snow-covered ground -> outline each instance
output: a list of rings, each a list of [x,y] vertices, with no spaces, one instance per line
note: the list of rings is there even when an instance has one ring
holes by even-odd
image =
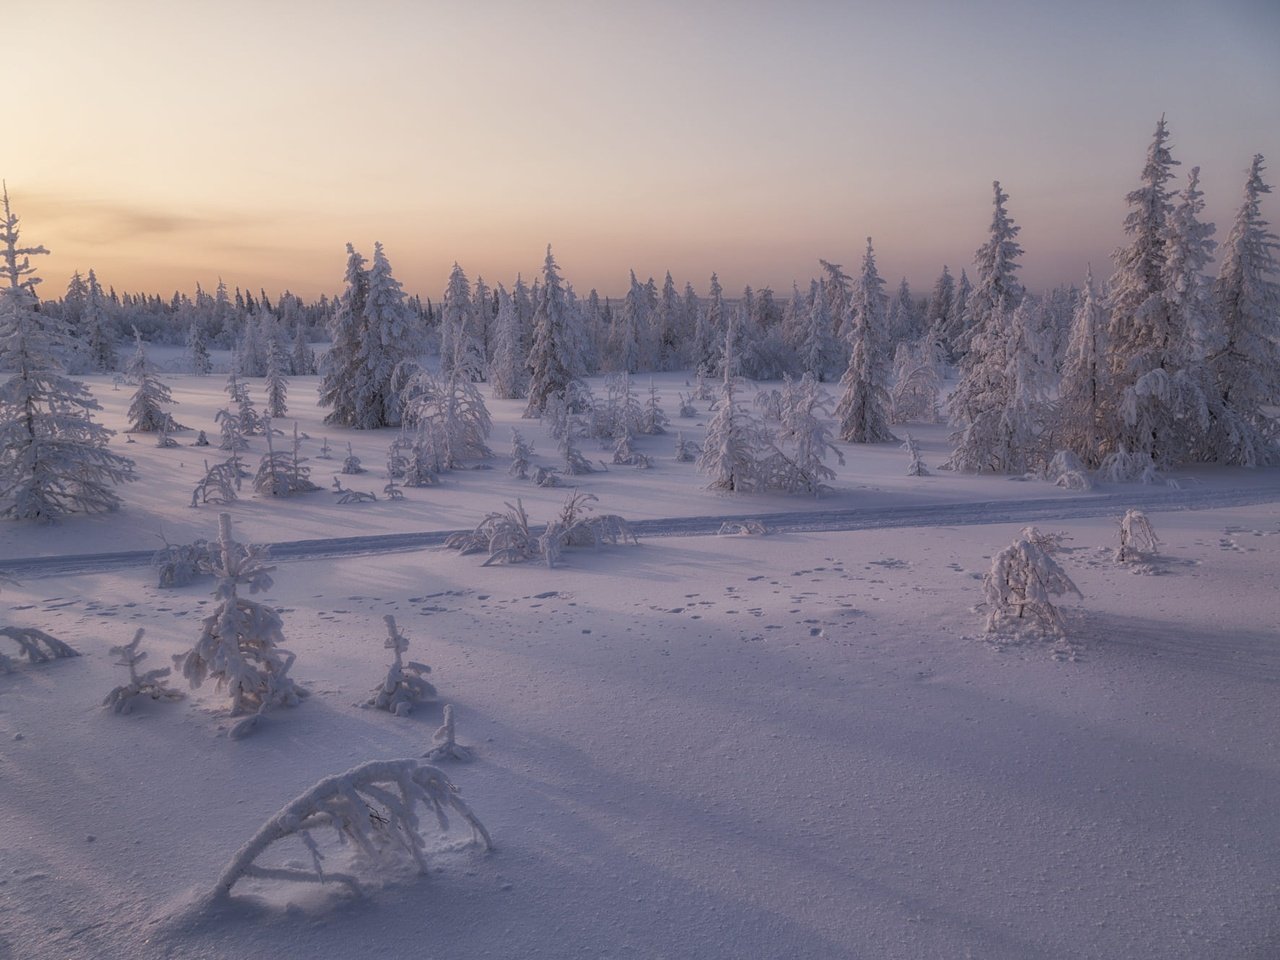
[[[245,495],[229,507],[240,539],[267,542],[366,537],[359,553],[282,560],[266,600],[282,610],[296,678],[313,691],[299,708],[274,712],[251,738],[228,740],[224,698],[206,685],[179,704],[150,704],[123,718],[99,705],[124,672],[107,652],[145,625],[150,667],[190,648],[211,598],[211,581],[161,591],[147,568],[123,562],[52,575],[32,567],[0,597],[0,622],[46,628],[86,655],[0,676],[0,957],[689,957],[1259,958],[1280,955],[1280,583],[1280,472],[1200,469],[1174,475],[1182,488],[1109,487],[1084,495],[999,477],[905,477],[906,455],[893,446],[850,448],[833,493],[819,500],[711,495],[691,465],[672,462],[675,428],[699,440],[705,414],[637,445],[656,460],[648,472],[619,467],[579,479],[605,512],[658,522],[657,533],[698,532],[672,518],[787,513],[769,537],[645,536],[638,545],[568,553],[563,567],[495,567],[436,548],[386,550],[374,536],[470,527],[486,512],[521,496],[533,520],[547,520],[566,495],[506,476],[509,426],[533,439],[541,463],[555,463],[554,443],[511,402],[494,402],[493,470],[458,471],[400,501],[339,507],[329,491],[276,502]],[[394,876],[356,900],[336,888],[253,881],[238,887],[232,905],[201,913],[191,905],[266,818],[316,781],[365,761],[423,754],[442,715],[437,704],[403,719],[357,707],[386,672],[383,614],[394,613],[477,757],[445,768],[495,839],[493,853],[440,852],[430,877]],[[188,507],[202,459],[222,456],[180,434],[176,450],[112,441],[140,463],[121,514],[0,528],[0,569],[25,559],[139,550],[215,535],[216,509]],[[1069,535],[1061,560],[1085,596],[1065,603],[1073,642],[999,647],[981,637],[981,574],[1019,528],[1018,500],[1041,527]],[[314,459],[324,435],[338,456],[348,440],[371,471],[343,482],[380,493],[389,430],[370,435],[324,428],[307,379],[290,384],[315,481],[327,487],[340,462]],[[1164,548],[1145,576],[1113,564],[1115,518],[1127,502],[1146,504]],[[177,419],[211,432],[223,378],[173,378]],[[108,425],[121,426],[130,391],[97,381]],[[931,468],[944,457],[945,429],[914,425]],[[684,378],[657,378],[669,414]]]

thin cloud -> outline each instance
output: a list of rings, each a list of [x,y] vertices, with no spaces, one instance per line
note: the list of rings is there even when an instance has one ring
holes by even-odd
[[[210,232],[218,232],[234,226],[241,230],[250,225],[242,216],[225,213],[200,213],[119,201],[87,200],[52,194],[31,194],[20,197],[20,215],[29,223],[39,222],[55,228],[71,241],[98,244],[163,239],[178,239],[188,236],[207,237]]]

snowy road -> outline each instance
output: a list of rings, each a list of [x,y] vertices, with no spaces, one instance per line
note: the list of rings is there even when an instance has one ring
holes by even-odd
[[[703,516],[641,520],[630,524],[640,538],[714,536],[726,521],[754,520],[762,523],[772,532],[815,532],[904,527],[1043,522],[1122,514],[1128,507],[1154,511],[1202,510],[1280,501],[1280,477],[1270,478],[1267,484],[1241,489],[1137,487],[1119,493],[1089,494],[1067,500],[1060,497],[827,510],[815,509],[768,513],[740,512]],[[271,544],[271,556],[274,562],[406,551],[441,546],[453,530],[288,541]],[[154,551],[141,551],[21,558],[3,561],[3,572],[20,579],[73,574],[95,573],[149,565]]]

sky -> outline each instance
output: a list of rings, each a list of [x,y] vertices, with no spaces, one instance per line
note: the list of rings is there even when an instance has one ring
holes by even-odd
[[[1033,290],[1082,279],[1088,262],[1105,277],[1156,121],[1166,114],[1180,175],[1200,164],[1208,216],[1226,237],[1253,154],[1271,158],[1270,183],[1280,183],[1280,7],[1272,0],[1125,2],[660,2],[596,0],[343,0],[44,0],[7,6],[2,18],[10,115],[0,166],[27,243],[44,243],[42,296],[60,296],[72,271],[94,269],[104,285],[165,294],[218,283],[312,297],[341,289],[347,241],[369,256],[379,240],[407,291],[438,299],[454,261],[492,284],[538,273],[549,242],[565,276],[581,293],[622,294],[630,271],[705,289],[714,270],[728,292],[767,286],[784,295],[817,274],[819,257],[855,270],[871,235],[882,275],[925,294],[943,265],[967,269],[991,222],[992,180],[1001,180],[1024,247],[1023,278]],[[1264,214],[1280,222],[1280,199],[1270,198]]]

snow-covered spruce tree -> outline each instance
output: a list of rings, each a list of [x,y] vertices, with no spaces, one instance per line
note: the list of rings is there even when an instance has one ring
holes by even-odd
[[[485,376],[485,359],[482,346],[476,338],[474,332],[476,325],[471,285],[463,269],[455,262],[453,266],[443,300],[441,326],[441,370],[446,373],[458,372],[462,376],[473,381],[483,380]]]
[[[907,472],[907,476],[927,476],[929,472],[922,459],[918,441],[909,433],[905,433],[902,448],[908,453],[909,461]]]
[[[1083,293],[1072,322],[1054,414],[1054,446],[1071,452],[1088,468],[1097,468],[1107,448],[1104,439],[1106,404],[1112,395],[1106,345],[1107,318],[1105,304],[1096,289],[1091,267],[1087,271]]]
[[[126,374],[137,386],[128,410],[129,432],[165,432],[187,429],[176,423],[165,408],[174,402],[169,388],[160,378],[156,369],[150,361],[140,333],[135,326],[135,351],[126,368]]]
[[[656,386],[651,378],[649,388],[649,395],[639,419],[636,430],[643,435],[660,435],[666,432],[665,428],[669,423],[669,419],[662,407],[660,397],[657,391]]]
[[[409,642],[399,630],[394,616],[388,614],[383,617],[389,635],[383,646],[393,652],[393,659],[386,676],[362,706],[388,711],[399,717],[408,716],[417,705],[433,702],[438,698],[436,688],[425,678],[431,671],[430,667],[421,663],[403,660],[403,654],[407,651]]]
[[[116,370],[118,363],[113,326],[107,309],[105,296],[92,268],[88,274],[86,295],[81,324],[87,340],[90,368],[98,372],[111,372]]]
[[[168,686],[164,679],[172,670],[168,667],[157,668],[139,675],[137,667],[148,655],[140,649],[140,643],[145,631],[139,627],[130,643],[110,648],[109,652],[118,657],[117,665],[128,667],[129,682],[111,690],[103,700],[103,706],[110,706],[116,714],[130,714],[140,699],[175,701],[183,698],[185,694]]]
[[[198,376],[208,376],[212,371],[212,361],[202,319],[196,314],[190,321],[187,332],[185,344],[186,350],[191,367],[192,373]]]
[[[760,488],[760,479],[758,466],[759,428],[752,416],[736,402],[734,378],[726,374],[723,378],[720,396],[716,403],[714,415],[708,424],[703,446],[696,463],[697,469],[709,477],[708,489],[730,492],[749,492]],[[726,335],[726,353],[731,354],[732,345],[730,336]]]
[[[391,267],[380,243],[375,243],[374,257],[366,278],[367,286],[359,322],[359,340],[351,372],[354,379],[351,389],[351,419],[346,425],[360,429],[375,429],[399,424],[401,411],[398,393],[394,385],[396,372],[402,362],[411,359],[419,338],[412,328],[412,313],[407,306],[401,284],[392,276]]]
[[[641,332],[649,326],[649,306],[644,286],[638,280],[634,272],[630,270],[630,287],[610,332],[609,355],[612,369],[627,373],[634,373],[641,367]]]
[[[886,298],[882,291],[883,283],[877,272],[871,238],[868,237],[861,275],[849,307],[852,313],[849,363],[841,383],[843,393],[836,412],[841,439],[848,442],[875,443],[896,440],[889,427],[890,400],[887,385],[888,374],[884,346]]]
[[[296,325],[290,355],[290,365],[291,373],[296,376],[308,376],[316,373],[316,363],[315,356],[308,343],[305,320],[299,316]]]
[[[670,272],[667,270],[653,321],[657,344],[657,369],[664,371],[678,369],[685,344],[692,332],[687,323],[683,307]]]
[[[49,253],[43,246],[20,247],[19,218],[12,213],[6,188],[3,194],[4,219],[0,222],[4,286],[0,288],[0,368],[9,371],[9,378],[0,387],[0,516],[49,522],[71,512],[115,511],[122,503],[112,487],[135,478],[133,461],[110,452],[106,445],[113,432],[92,421],[91,411],[102,409],[84,386],[62,374],[61,359],[70,352],[63,326],[51,312],[39,312],[34,287],[40,282],[29,257]]]
[[[1125,197],[1131,209],[1123,224],[1130,243],[1115,252],[1115,271],[1110,281],[1108,342],[1112,380],[1107,433],[1111,449],[1147,456],[1158,466],[1177,461],[1181,452],[1179,413],[1171,407],[1164,383],[1179,367],[1177,352],[1184,340],[1166,291],[1167,237],[1174,206],[1167,182],[1173,178],[1172,167],[1176,165],[1167,146],[1168,132],[1162,116],[1148,151],[1139,188]]]
[[[856,313],[852,308],[855,289],[854,279],[844,271],[842,265],[820,259],[819,263],[826,274],[820,285],[826,304],[828,317],[832,325],[829,340],[833,350],[832,369],[839,370],[848,365],[850,343],[853,336]]]
[[[193,491],[191,505],[193,507],[210,503],[220,505],[237,500],[241,483],[246,474],[242,466],[237,453],[233,452],[231,457],[222,463],[210,467],[206,459],[205,464],[205,475],[196,485]]]
[[[360,344],[363,333],[363,316],[368,293],[369,281],[365,258],[348,242],[347,247],[348,256],[344,291],[337,300],[329,322],[330,348],[324,356],[321,366],[322,377],[319,388],[319,404],[331,408],[324,422],[353,427],[357,418],[356,393],[361,367]]]
[[[266,409],[269,416],[275,418],[284,416],[287,412],[287,392],[288,388],[287,371],[289,360],[283,344],[278,337],[273,335],[268,341],[267,346],[266,375],[265,386],[267,398]]]
[[[525,397],[525,384],[524,347],[519,315],[514,300],[500,283],[497,292],[499,304],[495,322],[493,358],[489,368],[489,376],[493,397],[497,399],[517,399]]]
[[[512,427],[511,448],[511,456],[512,462],[509,471],[510,475],[522,480],[527,479],[533,453],[533,445],[524,439],[518,430]]]
[[[282,620],[275,609],[238,595],[243,587],[253,594],[271,588],[273,567],[266,565],[266,546],[240,544],[232,538],[230,514],[219,514],[219,536],[210,570],[218,581],[214,592],[215,610],[203,620],[201,633],[191,651],[174,657],[175,666],[195,689],[211,677],[219,690],[231,695],[231,716],[254,715],[249,722],[237,723],[228,734],[234,738],[252,732],[254,718],[272,706],[294,706],[309,692],[287,676],[295,656],[280,646],[284,641]]]
[[[955,430],[951,436],[953,454],[943,466],[944,470],[1014,472],[1013,465],[1005,463],[995,448],[1002,445],[1000,424],[1010,397],[1008,344],[1013,313],[1024,297],[1024,290],[1015,277],[1022,249],[1015,239],[1020,229],[1008,215],[1004,205],[1008,198],[997,181],[993,183],[994,207],[989,239],[975,254],[978,283],[966,297],[964,329],[954,348],[961,354],[961,380],[947,402],[948,417]]]
[[[543,283],[533,321],[533,343],[528,361],[529,379],[528,404],[524,415],[527,419],[541,417],[551,396],[563,392],[575,377],[576,372],[571,361],[576,349],[571,341],[571,321],[564,286],[549,244],[543,270]]]
[[[927,303],[925,321],[927,329],[933,331],[934,339],[942,342],[943,334],[947,320],[951,314],[955,295],[955,282],[946,264],[936,280]]]
[[[1253,425],[1263,423],[1262,405],[1280,403],[1280,264],[1276,263],[1280,240],[1261,216],[1261,197],[1272,190],[1263,180],[1263,156],[1255,155],[1245,183],[1244,200],[1224,246],[1222,262],[1213,290],[1220,319],[1220,342],[1210,360],[1222,400]]]
[[[802,373],[811,375],[820,382],[826,381],[834,355],[834,342],[832,334],[832,319],[830,315],[827,295],[818,281],[814,279],[811,283],[808,310],[804,312],[798,347],[799,362]]]
[[[492,846],[489,834],[442,771],[417,759],[374,760],[335,776],[326,777],[277,811],[236,853],[223,868],[212,889],[205,896],[201,906],[210,910],[227,901],[235,884],[246,877],[312,883],[339,883],[358,895],[362,891],[355,876],[324,869],[322,853],[314,834],[323,828],[333,828],[339,844],[358,850],[364,863],[389,865],[408,854],[421,874],[427,874],[426,842],[422,836],[418,807],[424,807],[443,831],[448,829],[450,812],[457,815],[471,829],[468,844],[486,851]],[[310,854],[311,869],[259,866],[256,862],[275,842],[298,836]]]
[[[261,459],[254,481],[254,490],[262,495],[280,497],[319,490],[318,486],[309,480],[310,468],[305,466],[306,458],[300,456],[300,442],[296,422],[291,452],[274,451],[270,432],[266,433],[267,451]]]
[[[995,556],[990,570],[984,580],[984,593],[988,609],[986,627],[987,633],[1022,632],[1042,633],[1058,637],[1065,637],[1065,622],[1051,598],[1071,593],[1081,597],[1079,589],[1053,557],[1058,542],[1056,536],[1043,534],[1034,527],[1025,527],[1013,543]]]

